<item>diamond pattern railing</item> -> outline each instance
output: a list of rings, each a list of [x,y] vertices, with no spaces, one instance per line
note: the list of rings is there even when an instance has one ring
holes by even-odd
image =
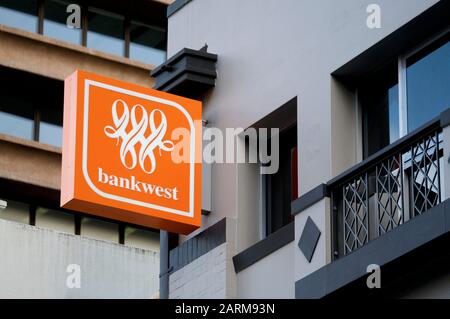
[[[344,238],[345,252],[348,253],[362,246],[367,243],[369,238],[368,219],[368,215],[367,174],[365,174],[347,185],[347,186],[343,188],[344,224]]]
[[[440,173],[439,154],[439,136],[437,132],[435,135],[424,139],[411,148],[412,158],[411,172],[412,196],[413,200],[414,216],[420,215],[427,210],[437,205],[440,201]]]
[[[419,135],[415,134],[402,140],[398,149],[388,147],[386,153],[381,152],[355,170],[356,173],[350,174],[345,177],[346,182],[335,181],[331,188],[333,205],[335,214],[334,220],[336,236],[335,256],[346,255],[365,245],[370,241],[398,227],[416,216],[420,215],[441,202],[441,192],[440,161],[443,155],[442,146],[442,129],[438,126],[432,126]]]
[[[376,205],[378,216],[377,220],[378,224],[377,235],[381,235],[395,228],[404,222],[404,206],[402,169],[403,165],[402,156],[396,155],[376,166]]]

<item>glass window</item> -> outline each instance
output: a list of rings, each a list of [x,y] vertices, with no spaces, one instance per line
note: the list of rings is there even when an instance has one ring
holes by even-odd
[[[130,226],[126,226],[125,231],[125,245],[133,247],[139,248],[156,251],[159,251],[159,233],[157,232],[146,230],[135,228]]]
[[[15,71],[8,68],[0,67],[0,133],[6,134],[26,139],[34,139],[34,120],[35,114],[32,99],[29,94],[25,95],[20,90],[20,88],[23,84],[24,78],[27,74],[25,72]]]
[[[366,158],[399,138],[399,97],[398,74],[398,64],[396,59],[378,70],[368,75],[367,79],[362,81],[364,84],[359,88],[358,97],[363,110],[364,158]]]
[[[32,32],[37,32],[38,25],[37,8],[37,0],[0,0],[0,24],[2,24]]]
[[[26,204],[13,201],[9,200],[7,200],[7,207],[4,209],[0,210],[0,218],[3,219],[16,222],[27,224],[29,224],[30,218],[30,206]]]
[[[44,35],[65,41],[77,44],[81,44],[82,34],[82,30],[74,28],[69,28],[66,23],[67,23],[67,17],[71,14],[66,12],[67,6],[73,2],[64,1],[56,0],[49,0],[45,2],[45,7],[44,11],[45,15],[44,26]]]
[[[63,93],[64,87],[63,82],[49,79],[43,91],[47,90],[52,92],[52,94],[45,95],[40,101],[39,109],[40,113],[39,132],[39,142],[59,147],[62,147],[62,137],[63,115]]]
[[[83,217],[81,224],[81,235],[84,236],[102,240],[109,241],[116,243],[120,242],[119,241],[119,229],[118,224],[112,223],[97,219]]]
[[[88,17],[87,47],[99,50],[118,55],[124,55],[125,42],[124,41],[124,21],[123,17],[97,9],[89,8]]]
[[[0,67],[0,134],[4,134],[11,135],[26,139],[37,140],[40,142],[60,147],[62,143],[63,109],[64,91],[64,82],[8,68]],[[39,131],[35,136],[35,122],[39,127]],[[26,94],[22,93],[24,84],[26,85]]]
[[[165,29],[150,26],[136,22],[131,22],[130,31],[130,58],[136,60],[157,65],[162,64],[165,60],[166,56],[165,45]]]
[[[280,132],[279,141],[279,170],[274,174],[266,175],[266,192],[265,197],[266,205],[267,225],[266,234],[268,235],[273,233],[294,220],[291,214],[291,203],[297,196],[297,182],[293,182],[297,177],[297,125]],[[270,141],[267,143],[270,145]]]
[[[407,95],[408,131],[411,132],[435,117],[450,106],[450,32],[444,38],[422,51],[407,60]]]
[[[39,207],[36,210],[36,226],[38,227],[50,229],[67,233],[74,234],[75,229],[74,220],[74,215],[60,211]]]
[[[14,136],[26,139],[34,139],[34,112],[32,103],[20,96],[8,96],[0,93],[2,99],[0,102],[0,133]]]
[[[43,113],[41,119],[40,123],[39,136],[39,141],[42,143],[51,145],[59,147],[62,147],[62,114],[58,113],[47,114]]]

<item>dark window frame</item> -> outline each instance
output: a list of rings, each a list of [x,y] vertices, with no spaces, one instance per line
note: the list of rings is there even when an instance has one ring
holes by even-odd
[[[266,213],[265,230],[266,236],[272,234],[293,221],[293,217],[291,214],[291,202],[294,200],[293,187],[296,186],[298,191],[298,177],[292,175],[299,170],[293,168],[293,160],[298,160],[298,132],[297,123],[296,123],[280,131],[279,136],[280,145],[279,154],[279,169],[277,173],[264,176],[265,181],[264,194],[265,200],[264,204]],[[283,206],[282,211],[274,210],[275,201]],[[297,150],[297,156],[293,156],[292,150]],[[281,181],[281,189],[277,187]],[[271,184],[278,182],[277,186]],[[295,143],[292,142],[295,138]],[[270,139],[268,143],[270,146]]]
[[[294,156],[297,167],[296,172],[291,172],[290,175],[294,181],[285,185],[285,189],[289,192],[289,196],[282,196],[285,198],[282,201],[285,206],[284,218],[285,220],[284,225],[289,224],[291,216],[291,203],[294,199],[292,198],[298,196],[298,188],[299,182],[298,177],[298,128],[297,120],[298,98],[294,97],[249,127],[257,130],[261,128],[267,129],[269,133],[272,128],[278,128],[280,136],[279,143],[281,153],[282,136],[286,133],[291,133],[295,138],[295,145],[289,149],[289,155],[290,158],[287,164],[289,171],[293,171],[292,162]],[[272,215],[271,202],[272,198],[267,196],[268,191],[271,186],[271,179],[270,175],[261,175],[260,182],[260,214],[262,214],[260,229],[260,237],[265,238],[281,227],[271,226],[271,219]],[[266,137],[268,140],[268,153],[271,154],[270,145],[270,138]],[[297,150],[296,156],[293,155],[292,148]],[[280,168],[282,164],[282,159],[280,155],[279,162]],[[297,176],[292,177],[293,173]],[[292,191],[296,188],[296,192]]]
[[[398,112],[399,119],[398,138],[401,138],[409,134],[411,131],[408,124],[408,114],[407,87],[407,69],[409,60],[416,62],[421,59],[432,53],[441,46],[444,41],[450,37],[450,28],[447,28],[434,34],[427,39],[411,47],[395,57],[396,63],[396,69],[395,69],[398,88]],[[368,124],[371,119],[367,117],[367,110],[363,104],[360,94],[362,88],[370,86],[370,79],[374,74],[381,73],[388,73],[392,71],[388,65],[393,62],[390,60],[376,70],[365,76],[362,80],[363,84],[358,86],[358,104],[361,105],[362,135],[362,142],[363,158],[366,158],[375,152],[369,152]],[[387,144],[378,149],[378,150],[391,144],[394,141],[389,141]],[[379,77],[374,81],[379,81]],[[388,130],[391,128],[388,124]]]

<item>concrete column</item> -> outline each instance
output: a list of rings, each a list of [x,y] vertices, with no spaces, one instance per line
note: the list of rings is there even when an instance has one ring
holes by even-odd
[[[441,167],[440,168],[441,172],[440,176],[442,180],[441,181],[442,188],[441,191],[441,197],[442,195],[441,201],[445,201],[446,199],[450,198],[450,165],[449,161],[450,157],[450,125],[443,128],[443,157],[440,163]]]
[[[324,198],[295,216],[295,246],[294,251],[295,275],[294,279],[297,281],[307,276],[322,267],[331,262],[331,229],[330,206],[330,198]],[[298,244],[302,235],[305,230],[305,226],[309,218],[316,225],[320,232],[320,236],[311,259],[309,262],[298,245]]]

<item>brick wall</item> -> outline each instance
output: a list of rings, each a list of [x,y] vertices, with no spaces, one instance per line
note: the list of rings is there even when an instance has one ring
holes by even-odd
[[[226,286],[227,278],[227,243],[224,243],[198,258],[189,264],[170,275],[169,280],[169,299],[176,299],[187,298],[198,299],[207,299],[227,298],[227,292]]]

